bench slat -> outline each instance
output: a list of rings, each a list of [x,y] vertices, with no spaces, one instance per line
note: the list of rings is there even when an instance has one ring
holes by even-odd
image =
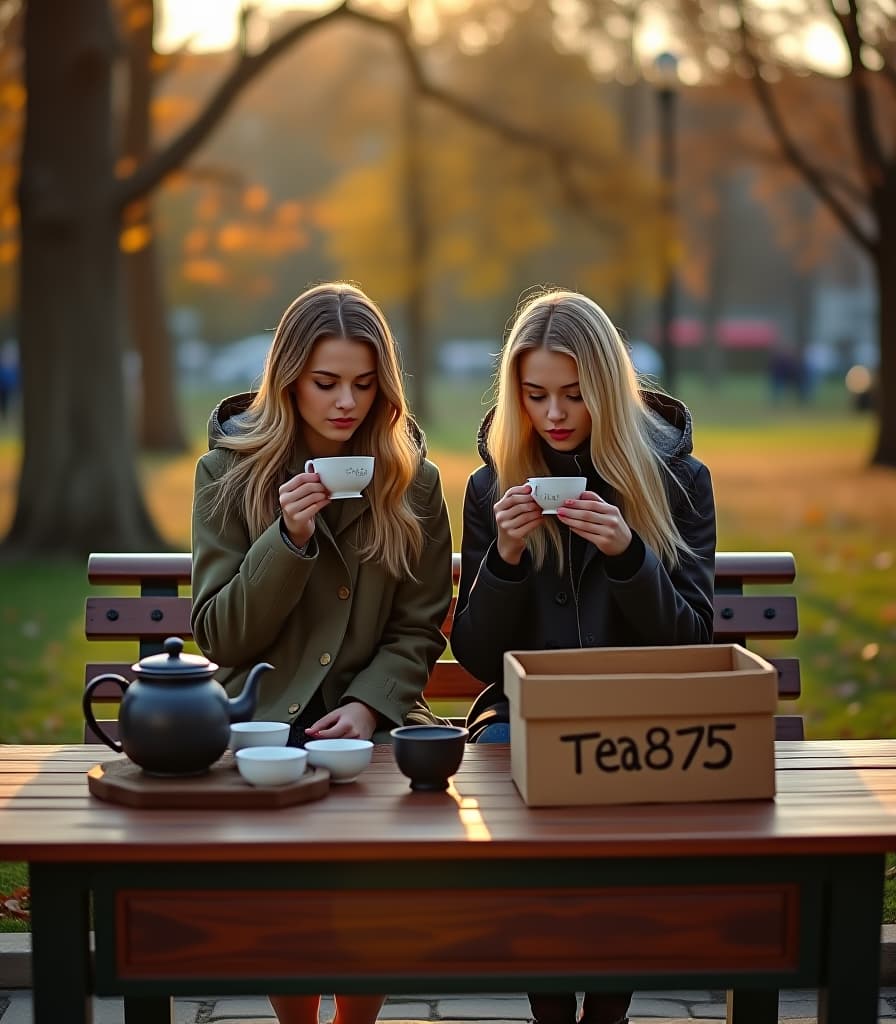
[[[187,587],[191,579],[191,556],[189,552],[174,553],[94,553],[89,556],[87,573],[89,582],[98,585],[139,585],[148,580],[155,581],[172,579]],[[743,583],[792,583],[796,575],[795,558],[791,552],[717,552],[715,559],[715,571],[716,583],[720,588],[732,581]],[[460,573],[460,555],[454,552],[452,562],[455,584]]]
[[[794,657],[771,657],[766,659],[778,669],[778,691],[780,700],[797,700],[801,694],[801,676],[799,659]]]
[[[425,688],[424,694],[427,699],[448,700],[473,700],[484,688],[484,684],[475,678],[454,660],[446,659],[436,663]]]
[[[186,639],[192,638],[190,619],[191,597],[91,597],[86,600],[85,634],[90,640],[139,639],[163,639],[170,636],[180,636]]]
[[[778,715],[775,719],[775,740],[801,740],[805,739],[803,716],[795,715]]]
[[[190,597],[90,597],[86,603],[85,633],[89,639],[163,639],[171,635],[191,636],[190,615],[191,601]],[[793,596],[743,595],[724,595],[715,597],[714,638],[716,642],[729,642],[738,637],[757,636],[776,638],[792,638],[798,634],[797,601]],[[449,630],[455,602],[454,597],[443,627]]]
[[[425,690],[426,699],[449,700],[472,700],[483,690],[483,684],[464,669],[455,660],[445,659],[436,663]],[[799,663],[797,658],[768,658],[779,670],[779,700],[796,700],[800,695],[801,689]],[[85,685],[97,676],[113,673],[131,681],[135,676],[131,663],[90,663],[85,666]],[[104,682],[93,691],[93,700],[97,702],[118,702],[121,697],[121,691],[117,685],[111,682]]]
[[[191,578],[191,555],[188,551],[178,553],[91,553],[88,558],[87,575],[90,583],[100,585],[139,585],[146,580],[173,579],[184,585],[189,585]]]
[[[736,642],[736,638],[744,636],[778,638],[794,638],[798,632],[797,602],[794,596],[744,595],[715,595],[714,642]]]

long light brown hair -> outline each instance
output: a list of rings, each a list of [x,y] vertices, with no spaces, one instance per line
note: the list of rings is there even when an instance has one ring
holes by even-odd
[[[318,341],[333,337],[370,345],[376,356],[378,389],[372,407],[348,443],[345,454],[371,454],[377,459],[374,476],[366,491],[373,515],[362,517],[359,540],[362,561],[376,559],[395,577],[413,577],[412,567],[422,551],[424,534],[410,501],[410,488],[423,457],[403,391],[398,348],[381,309],[358,288],[344,282],[317,285],[298,296],[282,315],[266,359],[260,387],[241,419],[241,432],[216,438],[217,446],[239,454],[221,478],[214,504],[228,514],[239,512],[245,519],[251,539],[256,539],[279,515],[278,488],[288,479],[295,441],[302,431],[302,421],[295,397],[295,384]]]
[[[550,474],[540,447],[538,436],[523,405],[519,367],[520,357],[526,352],[541,348],[570,356],[577,363],[580,393],[592,420],[590,451],[592,464],[617,493],[624,519],[670,568],[678,564],[683,554],[691,554],[672,517],[666,483],[681,486],[650,442],[648,427],[650,413],[642,397],[636,373],[622,338],[605,312],[592,299],[574,292],[557,290],[540,293],[527,300],[519,311],[503,349],[495,382],[496,405],[486,444],[496,467],[498,495],[529,477]],[[537,566],[543,565],[548,543],[555,549],[560,566],[564,561],[559,528],[552,520],[526,540]]]

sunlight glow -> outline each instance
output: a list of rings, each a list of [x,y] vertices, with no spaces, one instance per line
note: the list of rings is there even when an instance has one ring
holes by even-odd
[[[803,57],[814,70],[840,76],[848,73],[850,64],[848,52],[843,39],[831,25],[819,22],[809,27],[804,35]]]
[[[190,50],[201,51],[231,49],[237,41],[239,13],[244,4],[243,0],[161,0],[155,35],[156,47],[163,52],[169,52],[187,45]],[[304,3],[297,3],[293,0],[260,0],[252,6],[262,17],[258,20],[279,15],[285,11],[320,10],[333,5],[331,3],[308,0]]]
[[[830,21],[807,21],[803,0],[750,0],[763,30],[774,29],[776,51],[787,63],[838,76],[849,72],[849,56],[842,38]],[[155,44],[162,53],[184,47],[198,51],[233,48],[236,43],[241,9],[249,0],[160,0]],[[633,24],[635,34],[634,47],[642,69],[651,69],[656,55],[668,49],[680,55],[679,76],[683,84],[695,84],[701,80],[700,64],[677,39],[662,2],[644,0],[635,17],[627,9],[608,14],[602,28],[612,39],[623,40]],[[584,0],[549,0],[554,13],[557,44],[560,51],[582,52],[594,73],[604,78],[617,72],[613,48],[584,30],[591,13]],[[482,53],[502,39],[516,13],[525,10],[530,0],[506,0],[506,4],[471,17],[459,31],[460,50],[469,54]],[[249,47],[254,50],[266,42],[269,21],[287,12],[315,14],[333,6],[337,0],[254,0],[249,25]],[[432,43],[442,30],[442,13],[474,12],[473,0],[413,0],[411,12],[417,42]],[[736,6],[724,0],[716,8],[717,21],[731,29],[737,26],[738,18]],[[365,6],[391,13],[401,10],[409,0],[359,0]],[[707,65],[721,71],[731,58],[718,47],[704,55]],[[880,54],[870,46],[862,56],[868,68],[880,67]]]
[[[450,781],[447,794],[458,803],[458,816],[463,825],[467,838],[472,841],[490,841],[492,837],[490,832],[483,819],[478,801],[474,798],[464,797],[455,789],[454,783]]]

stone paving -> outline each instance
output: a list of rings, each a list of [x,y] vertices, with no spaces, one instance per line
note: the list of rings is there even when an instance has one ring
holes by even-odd
[[[530,1021],[528,1002],[524,995],[435,995],[391,996],[380,1014],[380,1020],[398,1024],[426,1022],[457,1022],[486,1021],[490,1024],[519,1024]],[[725,993],[721,991],[670,991],[666,992],[636,992],[630,1014],[631,1024],[680,1024],[695,1021],[725,1020]],[[262,997],[208,997],[175,999],[176,1024],[276,1024],[268,999]],[[813,990],[793,990],[780,993],[779,1018],[789,1024],[816,1024],[816,996]],[[33,1024],[31,993],[28,989],[0,990],[0,1024]],[[94,1000],[94,1024],[124,1024],[122,1001],[116,998]],[[896,988],[881,989],[879,1005],[879,1022],[896,1020]],[[322,999],[321,1021],[332,1021],[334,1008],[332,998]]]

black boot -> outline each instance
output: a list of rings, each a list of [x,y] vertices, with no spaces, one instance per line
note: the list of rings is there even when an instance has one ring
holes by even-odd
[[[627,1015],[633,992],[586,992],[583,1000],[582,1013],[579,1019],[580,1024],[629,1024]]]
[[[575,993],[528,993],[531,1010],[536,1024],[575,1024],[576,1018],[577,1002]]]

